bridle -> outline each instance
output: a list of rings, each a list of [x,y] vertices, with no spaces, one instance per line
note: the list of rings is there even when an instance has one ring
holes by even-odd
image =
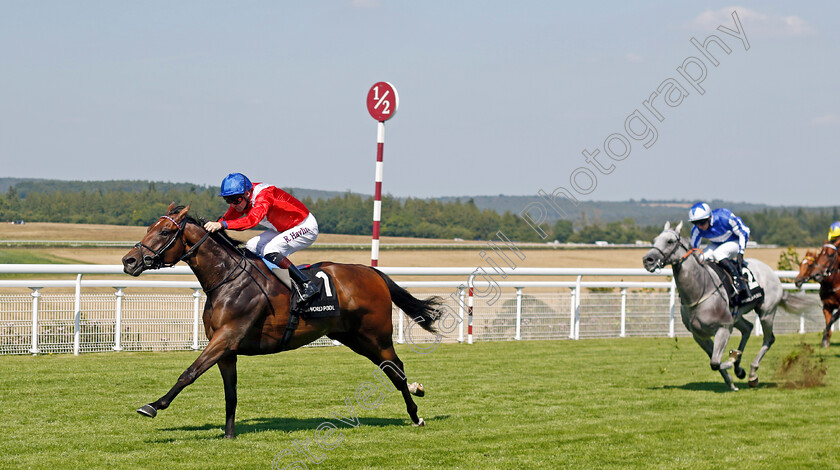
[[[823,270],[822,274],[824,278],[830,277],[835,271],[838,267],[838,247],[831,243],[827,243],[822,247],[825,249],[827,248],[833,251],[828,255],[829,261]],[[814,268],[818,267],[815,260]],[[813,273],[812,278],[817,274],[818,273]]]
[[[676,236],[675,241],[677,242],[669,253],[666,253],[654,245],[652,249],[660,253],[662,259],[655,262],[655,269],[663,267],[668,259],[681,247],[687,251],[680,259],[670,262],[673,268],[674,276],[678,275],[681,266],[692,254],[697,259],[698,263],[703,265],[699,258],[702,254],[702,250],[695,248],[689,248],[683,241],[682,237],[674,230],[670,231]],[[706,275],[703,279],[704,284],[701,292],[707,291],[708,281],[712,281],[714,288],[706,295],[701,297],[695,301],[684,304],[690,308],[700,304],[710,298],[716,293],[720,294],[723,299],[726,299],[726,295],[721,291],[723,284],[721,279],[721,284],[716,284],[708,267],[704,267],[703,270]]]
[[[178,229],[175,233],[162,247],[157,250],[152,248],[140,241],[134,245],[138,249],[144,268],[153,270],[165,267],[171,267],[179,262],[189,258],[194,254],[196,249],[211,235],[209,231],[192,247],[188,250],[179,258],[170,264],[163,261],[163,254],[174,245],[177,239],[183,235],[186,225],[189,221],[185,220],[180,224],[171,217],[164,215],[159,219],[166,219],[173,223]],[[144,255],[143,250],[151,251],[151,255]]]
[[[158,269],[164,267],[171,267],[182,261],[186,260],[195,254],[196,251],[210,236],[212,232],[206,231],[204,236],[194,245],[175,261],[170,263],[163,262],[163,254],[172,247],[177,239],[182,236],[187,223],[196,223],[191,219],[186,219],[180,224],[171,217],[165,215],[160,219],[166,219],[172,222],[178,229],[174,235],[158,250],[153,249],[141,241],[135,244],[141,256],[142,262],[146,269]],[[249,264],[254,265],[247,257],[245,252],[227,242],[234,250],[240,252],[241,256],[234,267],[223,277],[223,279],[211,287],[203,289],[208,294],[222,285],[232,280],[241,274],[248,271],[247,266]],[[256,283],[264,295],[268,296],[263,287],[258,283]],[[268,276],[259,269],[255,268],[264,278],[268,279]],[[143,248],[151,253],[151,255],[143,255]],[[234,276],[235,271],[239,273]],[[183,241],[186,246],[186,240]]]
[[[808,276],[802,282],[806,282],[809,280],[813,279],[815,274],[813,270],[815,266],[816,259],[816,255],[810,254],[806,254],[800,263],[800,271],[802,270],[802,266],[807,263],[808,267],[806,272]]]
[[[675,236],[676,243],[671,251],[666,254],[665,252],[654,245],[651,250],[655,250],[662,256],[662,260],[655,260],[654,269],[662,268],[667,264],[666,261],[681,247],[686,250],[686,254],[682,256],[679,260],[670,263],[673,267],[677,268],[693,253],[701,251],[694,248],[690,248],[683,243],[683,238],[674,230],[670,230]]]

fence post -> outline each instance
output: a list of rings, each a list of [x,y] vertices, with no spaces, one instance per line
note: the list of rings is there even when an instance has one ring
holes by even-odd
[[[193,306],[193,335],[192,350],[199,350],[198,337],[199,333],[200,315],[200,306],[201,288],[194,288],[193,299],[194,297]]]
[[[626,305],[627,289],[623,287],[620,292],[621,294],[620,327],[620,337],[626,337]]]
[[[570,304],[570,324],[569,339],[575,339],[574,333],[575,319],[575,300],[577,296],[577,287],[571,287]]]
[[[123,287],[116,287],[116,291],[115,295],[116,297],[115,320],[115,330],[114,345],[112,349],[115,351],[120,351],[124,349],[121,346],[121,328],[122,306],[122,300],[124,296]]]
[[[31,342],[31,347],[30,351],[33,355],[37,355],[40,351],[38,347],[38,314],[40,293],[39,291],[40,287],[32,287],[33,292],[31,293],[32,299],[32,319]]]
[[[469,291],[468,296],[468,335],[467,344],[473,344],[473,318],[474,296],[474,280],[475,274],[471,274],[468,280],[468,287]]]
[[[803,311],[800,315],[800,324],[799,333],[804,335],[805,331],[805,315]],[[800,293],[805,294],[804,285],[803,283],[803,285],[800,289]]]
[[[521,328],[522,306],[522,288],[516,288],[516,315],[515,340],[521,340]]]
[[[576,291],[577,291],[576,301],[575,316],[575,340],[580,340],[580,307],[582,295],[581,282],[582,276],[578,276],[576,283],[577,283]]]
[[[79,355],[80,351],[81,304],[81,284],[82,274],[78,274],[75,287],[74,319],[74,338],[73,351],[74,355]]]
[[[668,336],[672,338],[675,337],[675,308],[676,286],[675,281],[676,280],[672,279],[670,288],[669,311],[669,332]]]
[[[464,343],[464,302],[465,292],[462,285],[459,288],[459,296],[460,300],[459,305],[459,316],[460,320],[458,329],[459,329],[458,337],[457,341],[460,343]]]
[[[405,344],[404,333],[404,313],[402,309],[398,309],[398,331],[399,329],[397,343],[400,344]]]

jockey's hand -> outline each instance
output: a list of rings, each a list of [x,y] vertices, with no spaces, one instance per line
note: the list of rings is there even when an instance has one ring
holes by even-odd
[[[204,227],[207,231],[212,233],[221,230],[223,227],[221,223],[212,221],[209,221],[205,223]]]

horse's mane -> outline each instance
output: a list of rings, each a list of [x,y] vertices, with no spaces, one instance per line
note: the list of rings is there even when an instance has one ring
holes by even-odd
[[[210,234],[210,238],[221,244],[229,247],[242,254],[244,254],[249,257],[257,259],[259,257],[248,250],[244,248],[244,243],[231,237],[224,229]],[[185,218],[184,222],[194,224],[203,227],[207,220],[201,217],[195,218],[188,214]],[[173,215],[178,213],[186,207],[182,205],[172,209],[167,215]]]

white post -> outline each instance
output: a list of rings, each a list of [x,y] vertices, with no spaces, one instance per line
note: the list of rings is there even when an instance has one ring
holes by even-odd
[[[471,274],[468,280],[468,287],[469,291],[468,296],[468,331],[467,344],[473,344],[473,318],[474,296],[474,280],[475,274]]]
[[[73,351],[74,355],[79,355],[80,351],[80,339],[81,305],[81,284],[82,274],[78,274],[77,277],[75,289],[74,322],[74,340]]]
[[[31,347],[30,351],[33,355],[37,355],[40,352],[38,346],[38,312],[40,292],[38,287],[33,287],[31,295],[33,299],[32,302],[32,319],[31,342]]]
[[[404,333],[404,312],[400,309],[398,309],[398,328],[399,330],[397,342],[399,344],[405,344]]]
[[[521,340],[521,328],[522,306],[522,288],[516,288],[516,313],[515,340]]]
[[[193,321],[193,337],[192,350],[198,350],[199,348],[198,339],[199,335],[200,315],[200,306],[201,288],[195,288],[193,295],[194,299],[193,306],[193,312],[194,316]]]
[[[800,324],[799,333],[803,335],[806,331],[805,330],[805,315],[803,311],[800,316]],[[800,293],[804,294],[805,293],[804,288],[804,283],[802,288],[800,288]]]
[[[122,300],[124,296],[123,287],[116,287],[116,292],[115,294],[116,298],[115,321],[115,332],[114,345],[112,349],[115,351],[120,351],[124,349],[121,346],[121,328],[122,306]]]
[[[581,280],[582,276],[577,276],[576,286],[575,307],[574,314],[575,318],[574,327],[574,339],[579,341],[580,331],[580,303],[582,295],[581,284]]]
[[[460,300],[459,305],[459,319],[460,317],[458,338],[457,340],[460,344],[464,342],[464,302],[465,292],[463,288],[459,287],[459,296]]]
[[[620,337],[626,337],[626,305],[627,289],[622,287],[621,291],[621,299],[620,322]]]
[[[670,289],[669,312],[669,331],[668,336],[672,338],[675,337],[675,308],[676,286],[675,281],[676,280],[672,279]]]
[[[575,339],[574,333],[575,329],[575,304],[576,304],[575,300],[577,296],[577,288],[573,287],[571,288],[570,307],[570,324],[569,339]]]

